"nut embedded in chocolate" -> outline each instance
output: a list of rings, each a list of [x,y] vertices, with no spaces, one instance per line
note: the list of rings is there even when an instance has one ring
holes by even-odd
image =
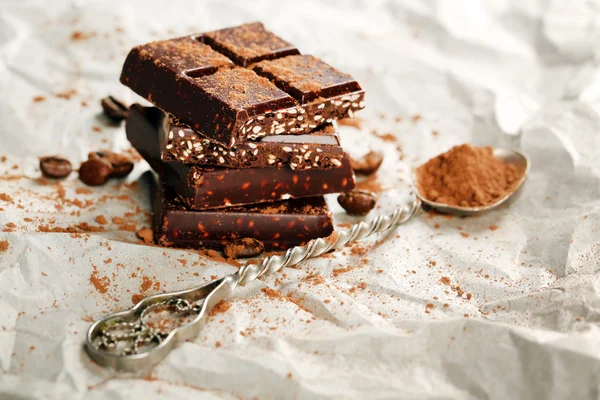
[[[384,157],[383,153],[375,151],[371,151],[360,159],[356,160],[351,158],[351,166],[355,173],[360,174],[366,175],[370,175],[376,172],[382,164]]]
[[[110,163],[104,159],[100,158],[92,158],[82,163],[79,169],[79,179],[88,186],[98,186],[106,183],[111,175],[113,169]]]
[[[264,250],[264,246],[262,242],[256,239],[252,238],[243,238],[233,241],[226,245],[224,249],[224,253],[227,258],[245,258],[254,257],[260,255]]]
[[[126,118],[130,109],[122,102],[116,99],[112,96],[108,96],[108,97],[101,100],[101,105],[103,109],[105,115],[112,120],[116,122],[120,122]]]
[[[133,160],[129,157],[123,154],[120,154],[105,150],[95,152],[91,152],[87,155],[89,159],[95,158],[99,158],[103,159],[107,161],[112,165],[113,171],[110,177],[125,177],[133,170],[134,166]]]
[[[72,165],[68,160],[58,156],[47,156],[40,158],[40,169],[44,177],[55,179],[62,179],[67,177],[72,171]]]
[[[373,192],[362,190],[354,190],[347,193],[343,193],[338,196],[338,203],[344,208],[348,214],[357,215],[366,215],[375,207],[377,199]]]

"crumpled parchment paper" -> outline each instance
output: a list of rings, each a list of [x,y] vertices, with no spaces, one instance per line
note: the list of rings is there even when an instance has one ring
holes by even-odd
[[[113,399],[152,398],[385,399],[500,398],[597,398],[600,390],[600,231],[600,9],[597,2],[541,1],[462,2],[378,1],[237,1],[0,1],[0,155],[0,192],[11,196],[0,201],[0,238],[9,242],[0,257],[0,398]],[[354,157],[374,148],[385,152],[385,161],[375,180],[382,190],[379,206],[367,219],[410,199],[412,168],[459,142],[522,148],[533,160],[531,175],[518,200],[509,207],[475,218],[447,218],[423,212],[395,231],[329,257],[309,261],[243,287],[208,322],[200,337],[179,347],[148,376],[120,375],[92,364],[81,346],[90,322],[108,312],[132,306],[132,297],[185,288],[234,271],[236,267],[184,250],[143,246],[130,229],[148,226],[149,196],[142,161],[124,183],[116,180],[101,188],[87,188],[73,175],[60,186],[38,180],[37,157],[55,153],[68,157],[76,167],[91,149],[128,149],[123,126],[113,126],[100,114],[99,99],[111,93],[129,102],[141,100],[117,81],[122,63],[130,47],[152,40],[225,27],[257,19],[307,53],[313,54],[354,75],[369,94],[360,129],[342,125],[343,144]],[[99,214],[109,219],[102,232],[77,233],[43,232],[46,227],[68,227],[84,222],[96,227]],[[346,215],[332,196],[328,198],[338,226],[359,220]]]

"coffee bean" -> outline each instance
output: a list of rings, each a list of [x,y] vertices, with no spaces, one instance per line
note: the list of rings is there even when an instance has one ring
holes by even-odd
[[[125,104],[111,96],[109,96],[101,100],[101,105],[103,109],[105,115],[112,120],[116,122],[120,122],[126,118],[129,112],[129,108]]]
[[[245,258],[257,256],[261,254],[264,250],[264,246],[262,242],[256,239],[250,238],[241,238],[243,239],[238,239],[226,245],[224,249],[224,253],[227,258]]]
[[[88,186],[97,186],[105,184],[108,180],[113,170],[111,164],[107,161],[101,158],[92,158],[82,163],[79,169],[79,179]]]
[[[47,178],[60,179],[66,178],[72,171],[72,165],[68,160],[58,156],[46,156],[41,158],[39,163],[42,174]]]
[[[113,171],[110,177],[125,177],[132,171],[134,167],[134,163],[132,159],[124,154],[120,154],[105,150],[95,152],[91,152],[87,155],[89,159],[95,158],[99,158],[103,159],[107,161],[112,165]]]
[[[384,157],[383,153],[375,151],[371,151],[360,159],[356,160],[351,158],[351,166],[355,173],[360,174],[366,175],[370,175],[376,172],[382,164]]]
[[[375,207],[377,199],[373,192],[361,190],[354,190],[347,193],[343,193],[338,196],[338,203],[344,208],[348,214],[357,215],[366,215]]]

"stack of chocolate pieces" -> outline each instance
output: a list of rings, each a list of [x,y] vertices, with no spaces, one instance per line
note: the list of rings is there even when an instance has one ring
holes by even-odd
[[[337,70],[315,57],[301,54],[294,46],[268,31],[258,22],[227,29],[147,44],[133,48],[126,59],[120,81],[157,107],[131,106],[126,127],[128,139],[159,175],[162,182],[156,196],[154,212],[155,236],[159,245],[192,248],[206,247],[219,248],[237,239],[252,238],[261,241],[267,249],[279,249],[305,243],[314,238],[328,236],[333,230],[331,215],[323,198],[324,194],[351,191],[355,184],[348,155],[343,151],[335,126],[335,119],[353,117],[356,110],[364,107],[364,91],[352,77]]]

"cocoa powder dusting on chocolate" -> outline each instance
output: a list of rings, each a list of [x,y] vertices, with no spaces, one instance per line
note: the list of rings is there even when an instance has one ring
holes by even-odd
[[[524,171],[519,171],[515,165],[505,163],[493,156],[492,147],[477,147],[467,144],[455,146],[451,150],[432,159],[417,169],[417,182],[419,193],[429,200],[454,206],[469,207],[487,206],[510,194],[523,175]]]
[[[278,80],[285,82],[288,85],[304,92],[318,92],[322,89],[333,85],[339,82],[352,81],[352,77],[328,65],[316,57],[308,55],[293,55],[273,60],[268,60],[262,61],[256,64],[256,68],[273,76]]]
[[[225,48],[242,57],[250,58],[260,56],[281,48],[291,47],[291,44],[278,37],[265,29],[261,23],[253,22],[235,27],[207,33],[205,35],[213,39]]]
[[[253,71],[242,68],[234,68],[232,69],[223,69],[212,75],[196,78],[194,78],[204,89],[208,93],[227,104],[232,108],[237,109],[242,109],[251,107],[257,103],[270,101],[277,98],[288,97],[286,93],[282,91],[275,86],[267,79],[256,75]]]

